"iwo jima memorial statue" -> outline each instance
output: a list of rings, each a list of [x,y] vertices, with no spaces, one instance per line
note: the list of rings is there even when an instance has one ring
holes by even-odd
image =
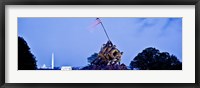
[[[103,45],[100,50],[96,58],[92,61],[91,66],[90,68],[84,69],[87,70],[87,69],[94,70],[127,70],[127,69],[126,65],[122,64],[120,64],[122,54],[124,53],[122,52],[121,52],[115,47],[117,46],[113,44],[110,39],[102,22],[99,18],[96,18],[96,19],[98,22],[99,25],[100,23],[105,33],[108,40],[106,44],[103,44]]]

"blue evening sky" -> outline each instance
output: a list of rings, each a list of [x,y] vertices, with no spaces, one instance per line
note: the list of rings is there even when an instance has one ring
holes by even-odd
[[[108,41],[101,25],[97,25],[96,27],[92,26],[95,22],[96,18],[18,18],[18,35],[24,38],[28,44],[37,61],[37,64],[40,68],[44,63],[47,66],[51,66],[51,54],[54,53],[55,59],[55,66],[84,66],[88,65],[87,58],[96,52],[98,53],[102,45]],[[124,52],[123,54],[121,63],[124,63],[128,66],[135,56],[143,50],[148,47],[154,47],[158,49],[162,52],[168,52],[176,56],[182,62],[182,18],[100,18],[104,25],[113,44],[115,44],[120,51]]]

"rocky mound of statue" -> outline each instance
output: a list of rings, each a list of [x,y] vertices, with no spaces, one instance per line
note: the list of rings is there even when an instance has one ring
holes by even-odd
[[[109,40],[105,45],[104,43],[100,50],[98,54],[97,55],[92,57],[93,59],[94,60],[90,61],[90,65],[87,66],[82,68],[84,70],[127,70],[127,68],[125,64],[120,64],[122,54],[124,53],[122,52],[120,52],[116,47],[116,45],[113,45],[111,41]]]

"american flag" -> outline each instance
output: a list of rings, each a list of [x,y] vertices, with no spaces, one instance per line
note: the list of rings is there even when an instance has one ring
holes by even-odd
[[[96,18],[96,20],[94,24],[94,27],[101,23],[101,20],[98,18]]]
[[[90,25],[89,30],[91,31],[95,29],[97,25],[101,23],[101,20],[99,18],[95,18],[97,19]]]
[[[110,40],[105,28],[102,23],[100,19],[98,18],[96,18],[96,20],[92,27],[94,29],[97,25],[101,23],[102,26],[107,38],[109,39],[107,40]]]

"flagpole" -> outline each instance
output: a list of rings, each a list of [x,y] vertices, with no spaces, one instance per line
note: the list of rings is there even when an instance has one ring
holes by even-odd
[[[96,19],[100,20],[100,22],[102,26],[107,37],[110,42],[110,38],[109,37],[103,24],[99,18]]]

